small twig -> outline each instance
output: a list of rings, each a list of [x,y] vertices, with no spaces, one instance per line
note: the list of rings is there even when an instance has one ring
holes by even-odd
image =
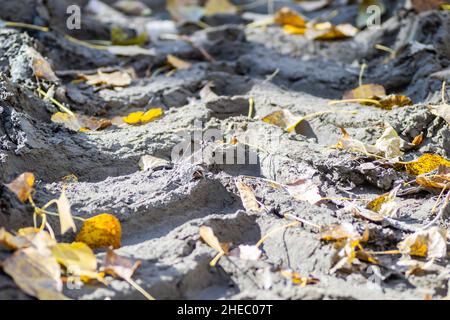
[[[58,101],[52,97],[48,95],[49,94],[40,88],[37,89],[37,90],[39,94],[41,94],[48,99],[54,104],[59,107],[62,111],[72,116],[76,116],[75,115],[73,112]]]
[[[362,81],[365,69],[366,69],[367,65],[365,63],[363,64],[362,65],[360,70],[359,79],[359,86],[362,86],[363,82]]]
[[[19,22],[4,21],[4,25],[7,27],[19,28],[23,28],[35,30],[44,32],[48,32],[49,30],[49,28],[25,23]]]
[[[450,190],[447,194],[447,195],[444,200],[444,202],[441,208],[435,218],[423,227],[422,226],[422,230],[424,230],[430,227],[436,223],[444,214],[445,210],[446,210],[448,205],[450,201]]]
[[[138,291],[146,298],[149,300],[156,300],[154,297],[147,292],[138,284],[131,278],[125,278],[124,280],[126,281]]]
[[[284,214],[284,217],[293,219],[306,225],[310,226],[319,230],[322,228],[318,225],[301,218],[298,217],[294,215],[290,214]]]

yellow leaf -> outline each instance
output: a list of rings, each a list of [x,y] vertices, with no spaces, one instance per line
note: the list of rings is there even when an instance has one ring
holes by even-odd
[[[430,176],[425,174],[420,176],[416,177],[416,183],[417,183],[422,186],[430,188],[446,189],[450,189],[450,167],[445,166],[441,165],[442,166],[439,166],[437,174],[433,175]]]
[[[127,86],[131,83],[132,79],[128,72],[121,71],[117,71],[110,73],[105,73],[98,70],[97,74],[91,75],[87,75],[81,74],[81,78],[87,81],[86,83],[90,85],[107,85],[115,87],[123,87]]]
[[[383,86],[375,84],[364,84],[354,89],[349,91],[344,94],[343,99],[371,99],[375,97],[381,97],[386,96],[386,92]]]
[[[52,247],[51,250],[53,255],[59,263],[72,273],[74,273],[79,276],[95,274],[97,267],[97,261],[95,256],[93,252],[90,247],[86,244],[81,242],[74,242],[70,244],[66,243],[59,243]]]
[[[134,36],[130,36],[125,30],[120,27],[113,27],[112,29],[111,27],[110,35],[111,41],[113,45],[127,46],[134,45],[143,45],[148,42],[148,34],[145,32],[140,33]]]
[[[276,12],[275,15],[274,19],[275,23],[285,26],[285,25],[289,25],[293,27],[301,28],[305,28],[306,26],[306,21],[299,13],[292,9],[287,7],[283,7]]]
[[[133,261],[125,257],[115,254],[113,250],[108,249],[104,262],[104,266],[105,272],[115,277],[119,277],[126,280],[130,280],[132,276],[141,263],[140,261]]]
[[[64,188],[61,193],[60,198],[57,200],[57,204],[59,216],[61,232],[62,235],[70,229],[72,229],[75,233],[76,229],[76,225],[75,224],[71,213],[70,204],[66,196]]]
[[[450,161],[438,155],[434,154],[425,154],[413,161],[405,163],[401,163],[405,168],[407,173],[413,175],[420,175],[431,172],[436,169],[441,165],[446,166],[450,166]]]
[[[299,285],[303,287],[307,285],[314,284],[316,284],[320,282],[318,278],[304,277],[299,274],[299,273],[291,271],[292,270],[281,270],[280,272],[282,276],[283,276],[291,280],[293,284]]]
[[[91,130],[100,130],[106,128],[111,125],[111,121],[107,119],[97,118],[87,116],[83,115],[75,115],[77,114],[72,115],[67,113],[58,112],[53,114],[51,118],[51,122],[62,124],[66,127],[74,131],[78,131],[83,132]]]
[[[420,134],[415,137],[414,138],[412,142],[411,143],[412,145],[416,147],[422,144],[424,137],[424,135],[422,131]]]
[[[7,258],[3,263],[3,268],[4,272],[11,276],[20,289],[26,293],[39,299],[47,299],[51,300],[67,298],[61,293],[62,289],[61,275],[60,268],[56,260],[48,249],[44,250],[39,250],[33,247],[28,248],[17,250],[14,254]]]
[[[297,35],[304,35],[306,31],[306,28],[293,26],[291,25],[284,25],[283,28],[284,32],[288,34]]]
[[[199,230],[199,234],[202,240],[208,245],[220,253],[226,253],[227,250],[226,245],[220,243],[218,239],[214,234],[214,231],[209,227],[205,226],[201,226]]]
[[[321,23],[317,23],[308,28],[305,34],[307,38],[315,40],[333,40],[346,38],[355,36],[359,30],[350,24],[340,24],[335,26],[328,22],[323,22]]]
[[[391,110],[395,108],[409,106],[413,104],[412,100],[406,96],[400,95],[387,95],[389,96],[382,97],[379,101],[381,108],[382,108],[386,110]]]
[[[128,124],[132,125],[136,125],[145,124],[159,118],[163,115],[164,112],[162,108],[154,108],[145,112],[141,111],[131,113],[127,116],[123,118],[123,121]]]
[[[367,204],[366,208],[380,214],[384,217],[395,217],[399,209],[399,205],[396,201],[398,192],[401,186],[401,184],[391,191],[375,198]]]
[[[192,65],[192,64],[177,57],[173,55],[169,54],[168,56],[167,54],[167,63],[176,69],[189,69]]]
[[[322,227],[320,235],[320,240],[331,241],[336,241],[348,239],[352,238],[357,239],[361,237],[352,224],[343,222],[345,223],[339,224],[335,224],[327,226]]]
[[[206,16],[218,14],[235,14],[237,11],[237,7],[228,0],[208,0],[205,5],[204,8],[204,15]]]
[[[241,181],[236,181],[235,183],[237,188],[238,188],[240,195],[244,208],[248,211],[254,211],[258,212],[262,211],[257,201],[252,189],[247,185]]]
[[[438,227],[432,227],[431,229],[425,230],[420,231],[408,236],[402,241],[398,245],[399,250],[403,254],[408,254],[414,256],[427,257],[428,259],[435,258],[442,258],[446,257],[447,253],[447,242],[446,244],[447,235],[446,230],[442,229]]]
[[[298,118],[293,115],[289,110],[284,109],[282,110],[278,110],[271,113],[265,116],[261,119],[262,121],[279,127],[285,130],[292,127],[293,126],[297,123],[298,119]]]
[[[111,246],[114,248],[119,248],[121,244],[121,224],[117,218],[110,214],[104,213],[85,220],[82,227],[80,231],[76,237],[76,241],[86,243],[91,249],[102,248]]]
[[[37,51],[31,47],[27,47],[27,53],[28,55],[31,59],[31,66],[35,76],[38,78],[53,82],[59,81],[58,80],[58,79],[51,67],[48,61],[44,59],[44,57]]]
[[[34,174],[29,172],[24,172],[26,173],[23,173],[9,184],[6,184],[6,187],[14,193],[15,193],[21,202],[26,202],[31,195],[33,188],[35,180]]]

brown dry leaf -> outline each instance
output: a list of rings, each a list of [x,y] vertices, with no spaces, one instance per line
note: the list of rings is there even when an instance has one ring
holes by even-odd
[[[441,165],[449,167],[450,165],[450,161],[438,155],[434,154],[425,154],[413,161],[405,163],[399,163],[399,165],[405,168],[407,173],[416,176],[428,173],[437,169]]]
[[[306,21],[299,13],[292,9],[288,7],[283,7],[276,12],[274,18],[274,22],[283,26],[288,25],[293,27],[305,29],[306,27]]]
[[[103,248],[111,246],[114,248],[119,248],[121,244],[121,224],[117,218],[110,214],[104,213],[85,220],[82,227],[80,231],[76,237],[76,242],[83,242],[87,244],[90,248],[94,249],[99,248]]]
[[[381,107],[382,108],[386,110],[393,110],[391,109],[402,107],[414,105],[412,101],[409,97],[401,95],[392,95],[394,94],[379,98],[378,101]]]
[[[83,115],[71,115],[67,113],[59,112],[52,114],[51,121],[55,123],[62,124],[67,128],[76,131],[85,132],[91,130],[95,131],[104,129],[108,127],[112,124],[110,120],[106,119],[91,117]]]
[[[60,223],[61,233],[62,235],[70,229],[72,229],[75,233],[76,231],[76,226],[73,219],[71,212],[71,207],[69,202],[65,193],[65,192],[64,188],[61,193],[59,200],[58,198],[56,205],[57,204]]]
[[[437,10],[439,9],[441,5],[445,4],[446,1],[442,0],[411,0],[412,5],[415,11],[417,12],[421,12],[431,10]]]
[[[169,54],[168,56],[167,54],[167,63],[173,67],[173,68],[181,70],[184,69],[189,69],[192,65],[192,64],[177,57],[173,55]]]
[[[218,14],[233,14],[237,13],[237,7],[228,0],[209,0],[205,3],[204,10],[204,15],[207,16]]]
[[[131,83],[132,79],[129,73],[122,71],[117,71],[110,73],[105,73],[99,70],[97,74],[91,75],[86,75],[82,74],[80,79],[86,80],[86,83],[93,86],[98,85],[108,85],[114,87],[123,87],[127,86]]]
[[[413,104],[410,98],[402,95],[387,95],[384,87],[380,85],[376,84],[364,84],[354,89],[347,91],[343,96],[344,101],[353,99],[362,101],[356,101],[363,105],[367,105],[374,106],[387,110],[391,110],[395,108],[409,106]]]
[[[361,237],[352,224],[345,222],[341,224],[335,224],[322,227],[320,234],[320,239],[326,241],[337,241],[349,239],[360,239]]]
[[[158,119],[164,114],[164,110],[161,108],[152,108],[145,112],[143,111],[139,111],[131,113],[125,117],[123,117],[123,121],[128,124],[133,125],[140,125],[145,124]]]
[[[438,227],[432,227],[429,229],[420,231],[408,236],[402,241],[397,245],[401,253],[413,256],[427,257],[429,259],[437,258],[442,258],[446,257],[447,253],[447,231]]]
[[[437,174],[431,176],[426,174],[416,177],[416,183],[424,187],[433,188],[437,188],[441,190],[444,189],[449,189],[450,187],[450,167],[444,166],[442,165],[438,167],[438,171]]]
[[[292,183],[286,185],[285,188],[291,196],[295,199],[299,201],[306,201],[313,205],[318,204],[322,200],[322,196],[320,194],[319,186],[310,180],[306,179],[300,179]]]
[[[278,110],[271,113],[265,116],[261,119],[262,121],[279,127],[285,130],[292,127],[293,126],[298,122],[298,118],[292,114],[289,110],[285,109],[281,110]]]
[[[134,261],[126,257],[118,255],[112,250],[108,249],[104,262],[104,271],[108,274],[112,275],[112,276],[121,278],[125,280],[130,280],[134,273],[141,264],[141,261]]]
[[[332,273],[336,272],[337,270],[344,269],[352,270],[352,266],[360,264],[362,260],[373,264],[378,264],[378,260],[364,250],[361,244],[361,239],[348,239],[344,241],[340,241],[336,243],[336,247],[338,251],[335,257],[336,263],[330,271]]]
[[[237,188],[239,191],[243,206],[248,211],[253,211],[260,212],[262,209],[258,203],[254,194],[253,190],[247,185],[241,181],[236,181],[235,183]]]
[[[422,131],[420,134],[415,137],[414,138],[412,142],[411,143],[412,145],[416,147],[421,145],[422,144],[424,139],[424,135]]]
[[[36,298],[45,300],[68,299],[61,293],[62,287],[61,274],[59,264],[48,249],[39,250],[32,247],[18,250],[3,262],[3,268],[4,272],[11,276],[20,289],[26,293]]]
[[[283,276],[291,280],[293,284],[299,285],[303,287],[307,285],[320,283],[319,279],[310,277],[304,277],[299,274],[299,273],[291,271],[292,270],[281,270],[280,272],[282,276]]]
[[[38,78],[46,80],[52,82],[57,82],[58,78],[55,74],[47,60],[37,51],[34,49],[30,47],[29,46],[27,50],[27,54],[31,59],[31,65],[34,75]]]
[[[218,239],[214,234],[212,228],[205,226],[201,226],[199,230],[199,234],[202,240],[207,244],[214,249],[219,252],[225,252],[225,251],[222,246]]]
[[[21,202],[25,202],[28,200],[32,193],[35,180],[34,174],[29,172],[24,172],[26,173],[23,173],[10,183],[5,185],[11,191],[18,197]]]
[[[312,25],[307,28],[305,35],[308,38],[314,40],[333,40],[342,39],[346,38],[353,37],[358,33],[358,29],[350,24],[340,24],[335,26],[328,22],[323,22],[321,23],[317,23]]]

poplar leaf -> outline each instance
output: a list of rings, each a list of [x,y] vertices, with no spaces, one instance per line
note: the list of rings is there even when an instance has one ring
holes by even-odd
[[[14,193],[18,197],[21,202],[26,202],[31,195],[33,188],[35,180],[34,174],[29,172],[24,172],[26,173],[23,173],[10,183],[5,185],[7,188]]]
[[[110,214],[104,213],[85,220],[81,229],[76,237],[76,241],[85,243],[92,249],[103,248],[111,246],[114,248],[119,248],[121,244],[121,224],[117,218]]]

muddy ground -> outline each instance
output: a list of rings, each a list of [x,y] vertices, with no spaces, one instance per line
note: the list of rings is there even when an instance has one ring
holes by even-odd
[[[388,121],[407,142],[424,131],[425,139],[421,147],[405,154],[406,162],[428,151],[450,158],[450,132],[448,123],[429,112],[427,105],[440,100],[442,80],[449,81],[450,45],[450,12],[433,10],[418,14],[405,7],[404,1],[386,1],[388,9],[378,30],[363,30],[353,38],[339,41],[313,41],[301,36],[288,35],[278,26],[263,28],[245,28],[248,21],[241,15],[212,16],[206,19],[207,29],[184,25],[178,31],[189,35],[196,46],[182,40],[153,40],[146,47],[152,50],[151,56],[121,57],[68,41],[63,35],[68,33],[79,39],[108,39],[111,24],[127,25],[171,18],[164,10],[164,1],[145,1],[154,12],[150,17],[136,19],[126,15],[100,17],[83,12],[82,30],[69,31],[65,27],[65,9],[69,1],[1,0],[0,19],[52,26],[52,32],[2,27],[0,33],[0,225],[12,230],[32,224],[32,209],[3,186],[25,170],[37,176],[36,203],[42,205],[61,194],[64,176],[75,174],[79,182],[68,182],[66,191],[75,215],[86,217],[105,212],[113,213],[122,222],[123,240],[118,253],[143,261],[135,280],[157,299],[422,299],[428,295],[438,299],[448,295],[449,259],[440,260],[440,271],[408,277],[396,266],[399,256],[383,255],[377,272],[365,265],[350,273],[332,272],[334,251],[333,244],[319,241],[316,229],[304,225],[274,234],[263,245],[264,255],[259,261],[247,261],[232,257],[223,257],[215,269],[208,264],[216,253],[199,239],[198,230],[201,225],[211,226],[221,241],[235,244],[254,244],[271,229],[287,223],[278,213],[290,213],[319,225],[349,221],[362,232],[367,225],[372,236],[366,248],[376,251],[395,249],[397,243],[409,233],[342,212],[338,202],[330,201],[317,205],[295,200],[283,191],[272,187],[264,179],[287,183],[306,177],[318,182],[323,197],[372,197],[390,190],[400,181],[410,181],[405,173],[382,165],[374,159],[331,148],[341,136],[340,127],[364,142],[372,143],[383,133],[383,124]],[[51,115],[59,109],[36,94],[37,83],[26,53],[31,46],[48,59],[57,76],[55,97],[77,113],[110,118],[151,107],[163,107],[167,112],[161,119],[141,126],[113,127],[94,132],[74,132],[50,121]],[[258,153],[258,164],[212,165],[205,160],[194,163],[185,159],[155,170],[141,171],[137,163],[142,155],[153,155],[170,161],[172,149],[183,140],[182,131],[192,132],[209,128],[221,129],[227,142],[235,135],[240,142],[247,137],[253,142],[250,152]],[[388,93],[405,94],[413,100],[414,106],[388,111],[356,104],[328,106],[329,99],[340,99],[345,91],[357,87],[361,63],[367,64],[363,82],[384,84]],[[72,70],[93,70],[106,67],[115,68],[133,67],[137,75],[131,85],[121,90],[95,89],[82,83],[74,84]],[[432,220],[431,210],[438,194],[425,192],[402,196],[399,220],[417,228]],[[260,118],[275,110],[286,109],[299,116],[334,108],[359,112],[324,114],[306,122],[301,134],[284,132],[281,128],[262,122]],[[111,286],[87,285],[80,290],[65,290],[67,296],[78,299],[142,299],[141,294],[122,281],[114,280]],[[256,214],[245,212],[234,182],[240,175],[253,188],[258,199],[271,211]],[[333,7],[303,14],[311,19],[337,8],[340,12],[331,22],[354,22],[358,5],[344,5],[336,1]],[[165,64],[167,54],[173,54],[192,63],[192,67],[167,74],[153,72]],[[0,299],[28,299],[5,274],[0,273]],[[301,287],[280,275],[279,269],[289,269],[320,279],[318,284]],[[212,102],[201,97],[200,90],[211,81],[218,95]],[[390,55],[373,47],[382,44],[399,51],[395,58],[386,60]],[[268,6],[263,3],[245,11],[266,14]],[[249,97],[254,99],[255,118],[247,119]],[[207,61],[197,47],[203,47],[215,60]],[[288,4],[302,11],[296,4],[275,1],[275,9]],[[445,214],[440,225],[448,227],[450,220]],[[195,119],[203,122],[203,128],[194,127]],[[276,144],[267,144],[275,136],[280,139]],[[203,147],[211,147],[214,142],[203,142]],[[88,1],[77,0],[81,7]]]

